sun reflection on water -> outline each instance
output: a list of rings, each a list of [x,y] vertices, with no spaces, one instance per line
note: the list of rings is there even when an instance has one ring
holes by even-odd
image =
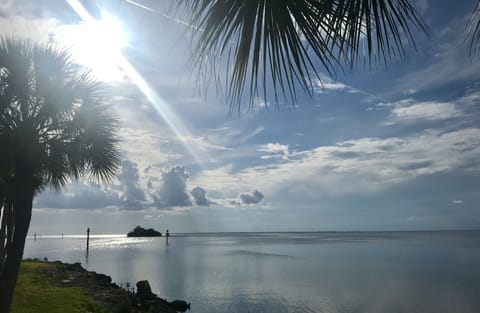
[[[147,237],[139,238],[133,238],[123,236],[125,237],[102,238],[98,238],[91,241],[90,247],[94,249],[110,249],[127,248],[138,247],[152,242],[155,238],[145,238]]]

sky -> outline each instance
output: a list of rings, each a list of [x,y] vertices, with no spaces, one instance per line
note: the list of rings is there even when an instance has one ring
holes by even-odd
[[[114,113],[120,120],[118,132],[122,163],[118,177],[110,185],[96,185],[86,180],[74,182],[60,193],[47,190],[36,196],[30,231],[43,234],[78,234],[90,227],[93,233],[125,233],[137,225],[175,232],[406,230],[442,229],[480,229],[480,59],[470,59],[465,33],[467,23],[476,1],[421,0],[414,1],[430,30],[428,35],[415,31],[416,48],[407,44],[406,57],[380,66],[357,66],[353,69],[339,70],[333,78],[318,67],[323,79],[314,81],[312,96],[300,94],[296,102],[282,99],[277,103],[257,97],[250,109],[246,101],[239,112],[229,115],[229,106],[215,90],[211,76],[199,74],[189,61],[193,47],[192,26],[171,10],[171,2],[143,0],[74,1],[48,0],[42,1],[0,0],[0,33],[69,48],[77,62],[90,69],[103,83]],[[74,6],[80,3],[90,17],[107,22],[100,25],[86,21]]]

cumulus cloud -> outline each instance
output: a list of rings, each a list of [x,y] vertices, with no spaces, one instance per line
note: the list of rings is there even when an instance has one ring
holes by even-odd
[[[256,204],[263,200],[264,198],[264,196],[260,191],[256,190],[251,191],[253,192],[248,193],[244,193],[240,194],[239,198],[243,204]]]
[[[207,206],[213,203],[212,202],[212,201],[207,198],[205,189],[202,188],[198,186],[194,188],[193,188],[190,193],[192,196],[196,205],[203,206]]]
[[[189,195],[187,191],[187,181],[190,176],[184,167],[179,166],[175,166],[162,172],[162,185],[158,193],[158,197],[157,199],[162,205],[167,207],[188,206],[192,205]]]
[[[75,209],[99,209],[108,208],[124,210],[149,210],[153,209],[168,210],[181,207],[200,206],[206,206],[225,203],[229,199],[220,197],[215,200],[209,199],[204,188],[197,186],[189,191],[188,180],[191,176],[184,167],[177,166],[160,170],[161,179],[157,175],[156,166],[152,166],[142,169],[134,162],[125,159],[122,163],[122,169],[115,183],[110,186],[91,185],[85,182],[78,182],[71,185],[61,193],[45,192],[35,199],[34,207],[38,208]],[[149,219],[155,218],[150,213],[143,217]]]
[[[117,188],[121,191],[119,197],[122,202],[122,207],[128,209],[140,209],[144,208],[146,199],[145,193],[143,189],[140,185],[140,179],[139,172],[137,164],[129,160],[123,160],[122,163],[122,170],[118,178],[119,184]]]
[[[73,209],[95,209],[112,207],[118,207],[121,203],[117,193],[102,187],[93,185],[86,183],[74,183],[63,191],[62,193],[57,193],[49,191],[44,192],[34,199],[34,203],[33,204],[35,208]]]
[[[146,204],[146,196],[144,191],[140,184],[140,178],[137,164],[125,159],[122,163],[122,169],[119,175],[116,183],[111,186],[94,185],[83,182],[75,182],[61,193],[43,192],[35,201],[35,207],[40,208],[79,209],[90,209],[115,208],[129,210],[140,210],[145,208]]]
[[[462,200],[453,200],[452,203],[455,204],[462,204],[465,202]]]

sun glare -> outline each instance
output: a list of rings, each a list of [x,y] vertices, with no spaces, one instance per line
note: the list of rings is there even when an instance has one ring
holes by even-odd
[[[69,48],[76,61],[85,66],[91,69],[98,79],[109,81],[121,80],[124,75],[120,67],[122,48],[126,47],[126,38],[120,22],[111,16],[103,15],[101,19],[72,25],[65,25],[58,28],[55,34],[56,39],[58,43]]]
[[[124,77],[137,86],[137,87],[151,103],[168,127],[173,131],[183,144],[185,148],[202,168],[205,161],[212,162],[212,158],[207,153],[203,153],[204,159],[200,159],[199,154],[196,149],[186,142],[183,138],[191,138],[192,136],[189,129],[171,108],[171,105],[162,98],[147,82],[127,59],[122,55],[122,49],[127,43],[126,37],[121,24],[111,16],[104,14],[100,20],[93,19],[93,17],[78,0],[65,0],[78,15],[82,19],[83,23],[76,25],[65,26],[57,32],[58,40],[65,44],[69,44],[74,54],[78,61],[93,69],[96,74],[100,79],[107,80],[120,80]]]

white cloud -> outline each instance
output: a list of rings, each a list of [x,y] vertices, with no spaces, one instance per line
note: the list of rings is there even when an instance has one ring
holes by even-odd
[[[113,188],[119,190],[119,197],[121,201],[121,206],[126,209],[134,209],[136,210],[144,208],[146,201],[146,196],[144,191],[140,185],[140,178],[137,164],[129,160],[124,160],[122,163],[122,170],[118,178],[119,184]]]
[[[186,190],[187,188],[187,181],[190,176],[184,167],[176,166],[175,167],[162,171],[162,185],[160,189],[156,198],[158,203],[163,207],[172,207],[191,206],[192,204],[189,195]]]
[[[263,159],[276,158],[280,157],[284,158],[288,157],[289,153],[289,146],[278,143],[269,143],[261,145],[260,145],[256,151],[268,153],[267,154],[260,157]]]
[[[206,186],[214,192],[224,195],[231,195],[243,191],[246,187],[259,188],[271,195],[270,199],[274,198],[276,193],[295,188],[312,189],[317,196],[321,194],[339,195],[355,193],[369,193],[422,176],[453,170],[459,168],[474,170],[478,167],[480,151],[480,128],[468,128],[447,133],[436,130],[428,130],[414,136],[399,138],[376,138],[368,137],[340,142],[332,146],[322,146],[311,150],[291,153],[288,162],[251,167],[235,172],[228,166],[206,171],[195,177],[195,183]]]
[[[24,15],[10,15],[9,8],[10,5],[8,3],[0,8],[0,35],[5,36],[13,35],[20,38],[31,40],[35,42],[44,43],[50,42],[52,40],[55,31],[59,25],[59,21],[52,17],[40,17]]]
[[[64,189],[62,193],[57,193],[50,191],[43,192],[35,198],[33,204],[35,208],[47,209],[89,209],[112,208],[117,208],[121,203],[117,192],[115,192],[103,186],[96,186],[83,182],[75,183]]]
[[[380,97],[368,91],[362,89],[356,88],[351,86],[331,79],[327,77],[322,77],[319,79],[312,79],[312,88],[314,93],[318,94],[322,94],[338,92],[342,91],[343,92],[353,94],[360,94],[366,97],[362,102],[373,102],[384,101]]]
[[[353,91],[357,89],[355,89],[344,84],[340,82],[337,82],[325,77],[320,78],[322,79],[312,79],[312,86],[315,93],[323,93],[331,91],[334,91],[349,90]]]
[[[241,191],[253,189],[256,187],[251,182],[243,180],[242,178],[233,171],[233,166],[229,165],[225,165],[216,168],[204,170],[191,178],[192,182],[192,185],[207,186],[210,192],[215,199],[222,198],[235,198]]]
[[[205,189],[204,189],[201,187],[197,186],[191,190],[190,193],[193,198],[195,204],[201,206],[207,206],[211,204],[214,204],[214,202],[207,198]]]
[[[252,105],[252,109],[258,111],[266,110],[270,106],[270,102],[266,102],[262,97],[257,96],[253,98]]]
[[[462,204],[465,202],[462,200],[452,200],[452,204]]]
[[[257,204],[264,199],[264,195],[259,191],[258,190],[254,190],[249,193],[243,193],[239,195],[240,201],[244,204]]]
[[[398,123],[398,122],[411,123],[423,120],[430,121],[437,121],[450,119],[460,117],[464,115],[462,111],[458,109],[454,102],[437,102],[433,101],[423,102],[417,102],[411,98],[394,103],[389,119],[386,123],[388,125]]]
[[[176,155],[169,149],[164,149],[165,146],[168,145],[169,141],[168,137],[145,130],[129,128],[120,128],[117,135],[120,137],[121,144],[121,148],[127,159],[135,160],[139,167],[140,168],[146,168],[152,164],[166,164],[172,161],[175,161]]]
[[[480,104],[480,91],[470,90],[470,92],[466,94],[457,100],[456,102],[460,105],[468,107],[475,106],[479,106]],[[478,88],[480,85],[478,82],[477,85],[472,89]]]

